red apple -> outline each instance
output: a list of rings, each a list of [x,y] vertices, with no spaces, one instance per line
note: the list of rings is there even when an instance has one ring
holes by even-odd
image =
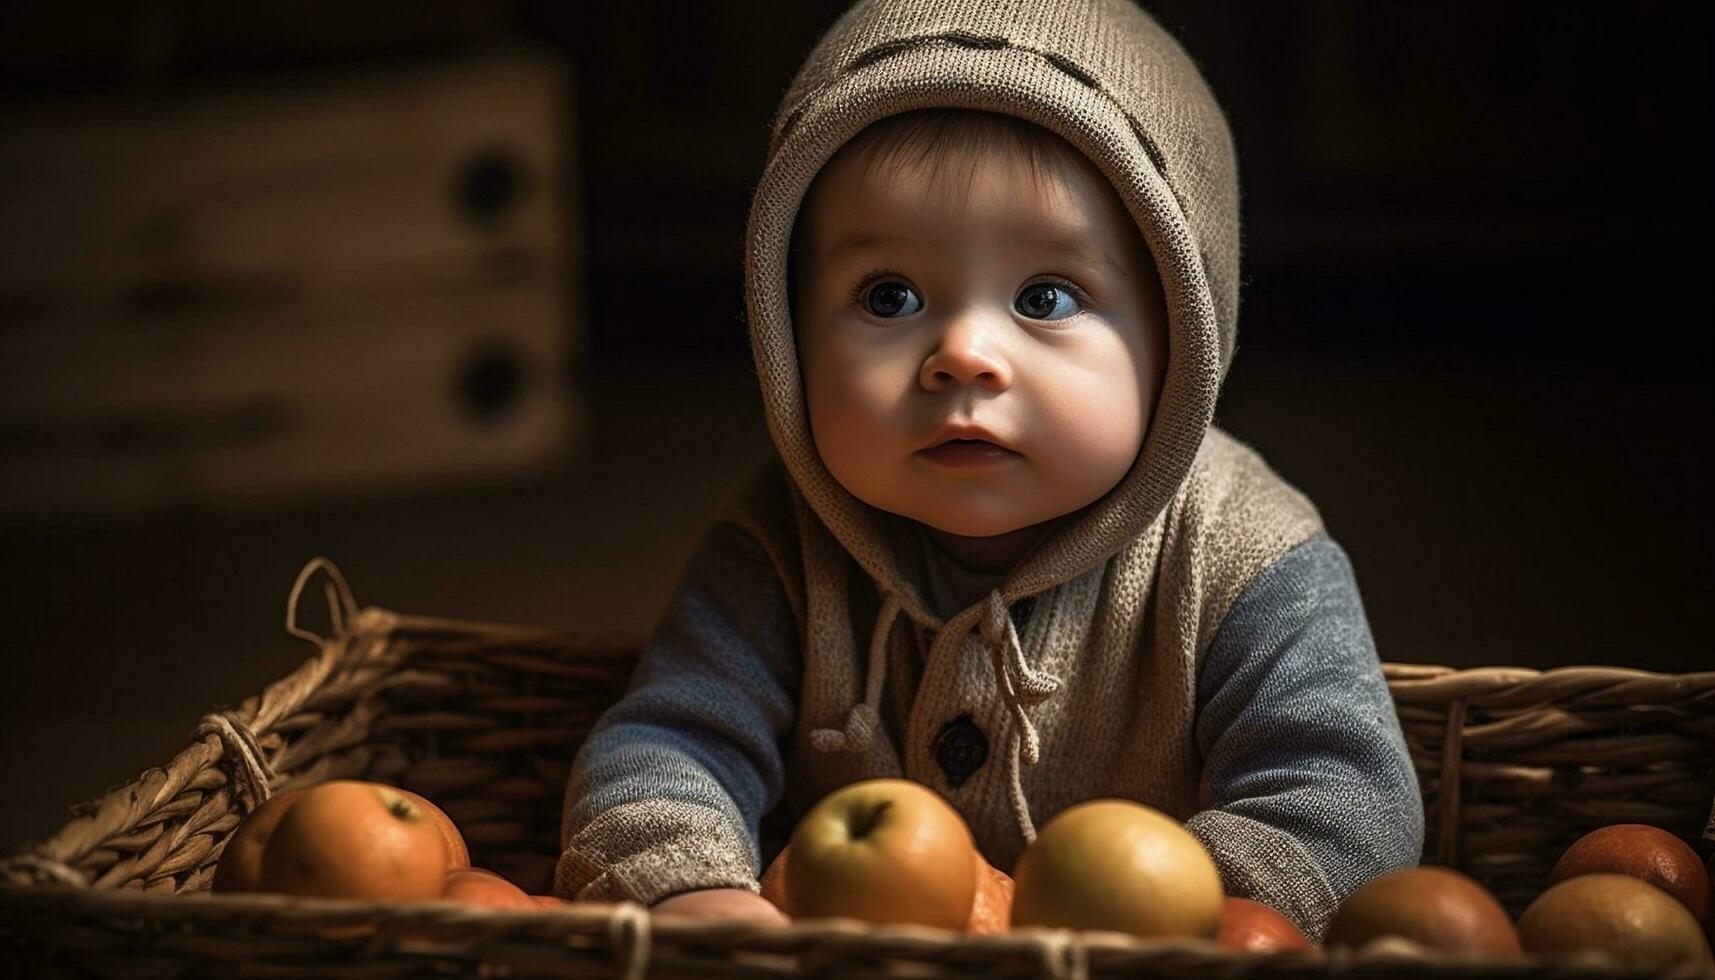
[[[1243,952],[1265,954],[1314,949],[1313,945],[1298,927],[1272,907],[1253,900],[1229,896],[1224,902],[1221,926],[1216,938],[1217,943],[1225,947]]]
[[[977,889],[979,855],[966,823],[951,805],[928,787],[907,780],[881,779],[852,784],[828,795],[803,815],[788,844],[791,855],[782,875],[792,918],[851,917],[877,923],[913,923],[949,929],[963,929],[969,922]]]
[[[1360,946],[1384,935],[1397,935],[1437,951],[1515,961],[1521,957],[1519,937],[1509,916],[1498,900],[1478,882],[1459,871],[1443,867],[1422,866],[1385,874],[1373,879],[1348,898],[1330,925],[1327,944]]]

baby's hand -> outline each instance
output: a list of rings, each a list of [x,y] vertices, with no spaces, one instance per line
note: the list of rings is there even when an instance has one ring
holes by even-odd
[[[772,923],[785,923],[789,920],[776,906],[756,893],[736,888],[714,888],[684,892],[667,897],[652,906],[652,912],[694,917],[746,919]]]

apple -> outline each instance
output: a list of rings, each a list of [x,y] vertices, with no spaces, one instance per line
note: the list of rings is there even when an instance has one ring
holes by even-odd
[[[1587,833],[1567,849],[1551,871],[1548,881],[1550,886],[1577,876],[1594,873],[1610,873],[1628,875],[1646,881],[1679,900],[1702,925],[1710,922],[1710,879],[1704,864],[1693,849],[1676,835],[1654,826],[1642,824],[1614,824]]]
[[[428,901],[441,896],[448,869],[446,847],[441,831],[429,813],[392,787],[370,782],[336,780],[309,789],[290,806],[263,850],[260,883],[265,890],[304,896]]]
[[[485,869],[466,867],[447,871],[442,898],[474,905],[501,908],[538,909],[540,905],[515,885],[501,876]]]
[[[786,868],[789,862],[790,845],[788,843],[776,856],[767,867],[760,879],[760,895],[790,917],[792,912],[786,890]]]
[[[261,856],[272,834],[293,803],[304,793],[305,789],[295,789],[273,796],[244,818],[229,839],[219,858],[210,888],[216,893],[261,891]]]
[[[1014,883],[1011,877],[993,866],[978,852],[975,868],[977,880],[970,915],[964,927],[966,932],[974,934],[998,934],[1006,931],[1009,926]],[[789,845],[782,849],[766,870],[760,881],[761,895],[789,917],[795,914],[787,892],[786,883],[791,849]]]
[[[1383,874],[1365,884],[1346,900],[1328,928],[1327,945],[1360,946],[1386,935],[1400,936],[1433,950],[1494,959],[1517,960],[1522,956],[1518,933],[1501,903],[1485,887],[1462,872],[1439,866],[1421,866]]]
[[[1633,876],[1599,872],[1574,876],[1551,886],[1526,909],[1519,919],[1518,929],[1524,948],[1534,953],[1563,954],[1591,950],[1605,950],[1625,964],[1664,970],[1678,968],[1708,972],[1715,964],[1701,925],[1681,901],[1654,885]]]
[[[1215,942],[1224,947],[1243,952],[1264,954],[1315,949],[1313,945],[1299,928],[1274,908],[1253,900],[1237,897],[1225,898],[1220,929]]]
[[[787,846],[791,856],[781,875],[793,918],[850,917],[877,923],[912,923],[948,929],[963,929],[969,923],[976,894],[979,856],[967,824],[949,803],[926,786],[908,780],[876,779],[849,785],[829,794],[811,808],[799,822]]]
[[[1131,800],[1103,799],[1082,802],[1057,814],[1041,831],[1020,859],[1014,873],[1015,885],[1012,925],[1097,929],[1146,936],[1215,937],[1220,925],[1224,898],[1219,874],[1203,845],[1176,821],[1157,810]]]

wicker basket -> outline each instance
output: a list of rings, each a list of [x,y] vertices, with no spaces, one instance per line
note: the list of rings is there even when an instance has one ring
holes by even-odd
[[[0,864],[0,974],[38,976],[370,977],[375,976],[954,976],[1017,977],[1496,976],[1497,965],[1455,960],[1392,942],[1320,956],[1241,957],[1201,942],[1144,941],[1110,934],[1033,929],[986,937],[833,920],[770,926],[653,919],[636,905],[577,905],[537,913],[497,911],[442,902],[398,904],[207,894],[215,860],[241,817],[277,791],[341,777],[374,778],[418,791],[438,802],[462,828],[476,860],[535,892],[547,892],[558,847],[562,796],[572,754],[598,715],[622,694],[639,644],[632,640],[567,635],[359,609],[334,566],[319,558],[304,569],[288,601],[287,630],[318,644],[318,655],[237,709],[203,718],[189,746],[168,763],[86,805],[56,835]],[[1715,673],[1666,675],[1608,668],[1466,670],[1390,664],[1386,671],[1422,782],[1430,828],[1426,860],[1459,866],[1490,886],[1515,913],[1538,891],[1553,860],[1579,833],[1612,822],[1651,822],[1710,850],[1715,789]],[[1497,972],[1529,977],[1624,976],[1625,971],[1599,958],[1526,962]],[[296,625],[297,602],[317,571],[323,573],[334,629],[325,639]]]

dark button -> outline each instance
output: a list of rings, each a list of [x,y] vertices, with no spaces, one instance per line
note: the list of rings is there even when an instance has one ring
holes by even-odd
[[[968,713],[944,724],[933,743],[936,760],[952,786],[957,787],[985,763],[988,753],[988,744],[984,734]]]

